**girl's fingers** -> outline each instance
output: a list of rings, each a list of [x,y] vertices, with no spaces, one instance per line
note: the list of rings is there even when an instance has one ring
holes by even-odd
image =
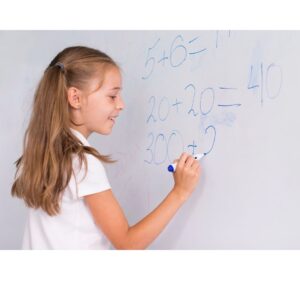
[[[183,168],[189,155],[187,153],[183,152],[181,155],[177,164],[177,168]]]
[[[186,167],[191,168],[189,167],[193,167],[192,166],[195,161],[195,158],[194,157],[189,155],[186,161],[185,166]]]
[[[196,160],[192,166],[192,169],[197,172],[200,172],[200,167],[201,167],[199,162],[197,161]]]

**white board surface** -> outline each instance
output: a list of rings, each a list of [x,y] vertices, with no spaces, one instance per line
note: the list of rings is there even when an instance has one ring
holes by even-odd
[[[26,210],[21,200],[11,198],[10,190],[15,170],[13,162],[21,155],[23,136],[26,127],[35,88],[44,70],[55,55],[65,47],[79,45],[94,47],[106,52],[119,63],[123,71],[123,96],[126,106],[117,123],[111,136],[105,137],[93,134],[89,141],[102,153],[110,153],[118,162],[113,165],[105,165],[114,192],[131,224],[138,221],[158,205],[172,188],[173,182],[172,176],[167,170],[167,165],[184,151],[190,153],[204,152],[208,154],[202,161],[202,176],[198,187],[160,236],[149,249],[300,249],[300,160],[299,156],[300,104],[300,32],[296,31],[75,31],[1,31],[0,38],[1,125],[0,129],[2,138],[0,177],[1,200],[0,205],[0,249],[20,248],[26,214]]]

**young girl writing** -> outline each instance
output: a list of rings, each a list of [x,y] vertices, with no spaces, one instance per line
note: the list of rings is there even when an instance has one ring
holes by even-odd
[[[174,175],[174,187],[158,207],[135,225],[129,226],[125,216],[112,191],[102,162],[111,163],[109,156],[102,155],[88,143],[87,137],[94,132],[106,135],[110,134],[118,116],[125,106],[121,95],[122,86],[120,68],[108,55],[98,50],[81,46],[66,48],[55,57],[45,71],[35,92],[32,115],[24,139],[24,153],[16,162],[17,169],[14,183],[12,187],[12,195],[23,199],[29,210],[23,241],[23,249],[108,249],[112,246],[117,249],[144,249],[157,237],[195,188],[200,176],[200,164],[192,157],[184,152],[177,161],[177,167]]]

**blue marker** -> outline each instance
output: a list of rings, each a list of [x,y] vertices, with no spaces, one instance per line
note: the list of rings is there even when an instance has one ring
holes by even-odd
[[[171,172],[175,172],[177,163],[174,163],[168,166],[168,171]],[[198,153],[200,154],[193,155],[196,160],[200,160],[202,158],[207,154],[205,153]]]

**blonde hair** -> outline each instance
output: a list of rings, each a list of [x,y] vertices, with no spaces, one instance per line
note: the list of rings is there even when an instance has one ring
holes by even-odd
[[[87,168],[85,153],[93,155],[100,160],[106,162],[113,162],[109,156],[102,155],[95,149],[84,145],[70,130],[70,124],[73,123],[70,117],[67,95],[67,89],[72,86],[84,91],[88,91],[90,80],[95,77],[99,78],[99,89],[103,82],[105,73],[108,68],[115,67],[119,69],[118,65],[106,54],[98,50],[81,46],[67,47],[55,56],[49,65],[39,83],[35,92],[32,112],[30,121],[24,137],[23,148],[23,154],[15,163],[17,168],[11,194],[23,199],[27,207],[43,209],[49,216],[57,215],[60,211],[61,192],[67,187],[73,171],[72,166],[72,154],[79,155],[80,166],[84,163]]]

